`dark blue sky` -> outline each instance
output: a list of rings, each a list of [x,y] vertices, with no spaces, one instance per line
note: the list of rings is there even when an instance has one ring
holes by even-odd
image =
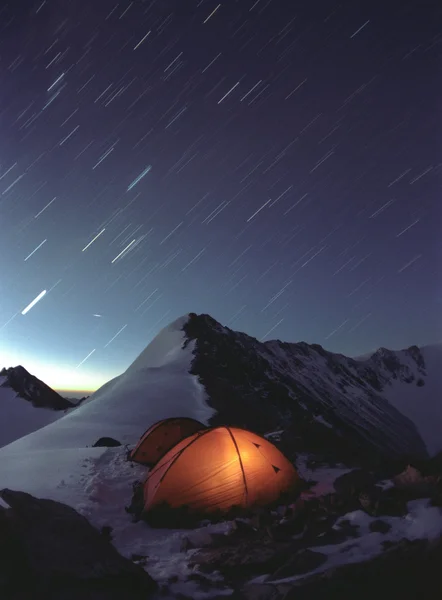
[[[188,311],[206,312],[230,327],[263,339],[316,342],[331,350],[354,356],[384,346],[396,348],[439,341],[442,336],[441,244],[440,59],[442,8],[436,1],[345,2],[268,0],[152,0],[75,2],[14,0],[0,10],[0,367],[20,363],[58,389],[92,389],[125,369],[163,326]],[[46,293],[25,315],[21,312],[46,289]]]

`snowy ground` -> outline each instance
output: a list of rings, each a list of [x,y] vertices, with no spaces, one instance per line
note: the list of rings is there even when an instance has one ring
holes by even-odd
[[[184,335],[182,329],[184,319],[179,319],[164,329],[122,375],[105,384],[78,407],[55,422],[10,445],[7,452],[34,452],[41,449],[53,449],[82,448],[93,445],[101,436],[113,437],[123,444],[134,445],[142,434],[154,423],[164,418],[182,416],[192,417],[205,423],[214,412],[205,402],[206,395],[203,387],[195,376],[189,374],[193,348],[191,343],[183,350]]]
[[[125,508],[132,500],[132,484],[146,474],[145,468],[126,461],[126,448],[91,448],[92,444],[103,436],[110,436],[125,444],[134,445],[147,428],[160,419],[175,416],[188,416],[206,422],[213,412],[205,402],[205,392],[195,376],[189,374],[192,351],[192,344],[182,351],[184,320],[180,319],[163,330],[152,343],[121,376],[106,384],[79,407],[56,421],[0,449],[0,489],[6,488],[25,491],[39,497],[53,499],[70,505],[87,517],[96,528],[105,525],[113,527],[113,542],[120,553],[129,558],[135,553],[147,557],[146,570],[160,583],[166,584],[171,577],[179,577],[171,588],[173,594],[179,591],[197,599],[205,596],[195,582],[187,581],[189,552],[180,552],[181,542],[189,531],[154,530],[142,522],[133,523]],[[227,525],[217,525],[214,530],[218,530]],[[39,415],[44,409],[34,409]]]
[[[95,448],[69,449],[58,452],[41,450],[24,458],[22,454],[2,454],[9,467],[0,471],[0,488],[20,489],[39,497],[49,498],[72,506],[99,529],[104,526],[112,526],[112,542],[122,555],[130,559],[136,554],[146,558],[144,565],[149,574],[161,585],[168,585],[171,594],[183,593],[196,599],[208,597],[211,593],[203,592],[197,583],[188,579],[192,571],[188,566],[189,559],[193,551],[181,552],[181,545],[184,537],[189,534],[188,530],[153,529],[141,521],[134,523],[125,508],[131,504],[133,483],[146,475],[146,468],[127,461],[125,449],[121,448]],[[203,528],[213,532],[222,532],[230,526],[227,522]],[[25,480],[23,476],[24,459],[28,462]],[[41,464],[46,466],[43,478]],[[178,579],[172,584],[168,583],[171,578]]]
[[[353,470],[342,465],[336,467],[320,466],[316,469],[312,469],[307,466],[309,455],[299,454],[296,460],[296,467],[301,477],[306,481],[317,482],[302,495],[309,496],[319,496],[335,492],[333,485],[334,481],[339,477]]]
[[[298,581],[319,573],[347,564],[362,562],[374,558],[384,552],[383,544],[387,541],[392,542],[398,542],[404,539],[410,540],[423,539],[436,539],[442,535],[442,512],[439,508],[429,506],[429,500],[416,500],[408,503],[409,513],[404,517],[382,517],[382,520],[392,526],[388,533],[371,532],[369,526],[376,519],[360,510],[349,513],[338,519],[334,527],[338,529],[340,522],[347,520],[359,528],[359,537],[350,539],[340,544],[316,546],[311,550],[327,555],[329,559],[319,567],[303,575],[294,576],[278,580],[272,580],[272,584],[286,583]],[[254,579],[251,583],[263,583],[269,579],[270,575],[265,575]]]
[[[15,391],[8,387],[1,387],[6,377],[0,377],[0,448],[10,443],[59,419],[65,414],[61,411],[55,411],[48,409],[34,407],[30,402],[22,398],[18,397]]]

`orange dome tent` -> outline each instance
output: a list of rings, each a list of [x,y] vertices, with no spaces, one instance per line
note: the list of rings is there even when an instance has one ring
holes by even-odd
[[[272,504],[284,494],[295,490],[299,481],[299,477],[294,467],[282,453],[269,441],[249,431],[232,427],[218,427],[200,431],[181,441],[164,456],[149,474],[144,485],[144,511],[146,515],[155,509],[167,508],[184,509],[190,512],[204,513],[227,512],[235,507],[244,509]]]
[[[172,448],[179,442],[185,438],[205,428],[205,425],[191,418],[185,417],[163,419],[153,425],[143,434],[138,443],[129,456],[130,460],[152,467]]]

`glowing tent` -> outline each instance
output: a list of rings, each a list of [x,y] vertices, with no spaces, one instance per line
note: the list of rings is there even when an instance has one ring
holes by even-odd
[[[144,511],[146,515],[158,508],[184,508],[188,511],[202,513],[226,512],[237,507],[242,509],[269,505],[276,501],[284,494],[295,490],[299,481],[299,477],[294,467],[276,447],[264,438],[245,430],[231,427],[219,427],[200,431],[182,440],[162,458],[148,476],[144,485]]]
[[[172,448],[179,442],[185,438],[205,428],[205,425],[191,418],[183,417],[165,419],[154,424],[143,434],[138,443],[129,456],[130,460],[149,466],[153,466]]]

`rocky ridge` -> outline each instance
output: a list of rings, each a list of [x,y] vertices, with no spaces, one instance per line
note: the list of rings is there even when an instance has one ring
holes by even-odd
[[[60,395],[42,381],[28,372],[25,368],[19,365],[19,366],[8,368],[3,368],[0,372],[0,377],[5,378],[0,384],[1,387],[8,387],[14,390],[18,396],[28,401],[36,408],[46,408],[58,411],[66,410],[75,407],[76,405]]]
[[[287,343],[279,341],[261,342],[243,333],[236,332],[224,327],[208,315],[191,314],[183,329],[186,337],[185,346],[193,340],[195,345],[191,372],[197,376],[206,389],[210,404],[218,413],[211,419],[214,425],[225,423],[252,429],[261,434],[272,429],[284,429],[290,441],[292,452],[306,452],[323,453],[338,460],[347,459],[351,454],[358,465],[361,461],[380,462],[405,456],[425,458],[428,454],[425,445],[414,424],[381,396],[383,388],[391,380],[401,381],[406,385],[422,385],[426,374],[424,359],[415,345],[404,351],[416,367],[412,369],[401,363],[395,353],[382,348],[366,361],[359,361],[327,351],[317,344]]]

